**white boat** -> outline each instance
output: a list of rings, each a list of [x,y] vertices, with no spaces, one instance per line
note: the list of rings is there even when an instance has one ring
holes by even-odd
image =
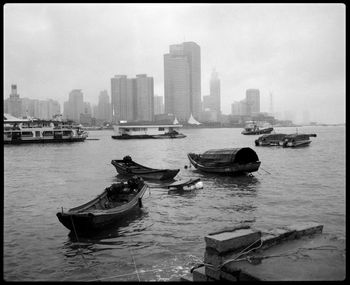
[[[4,114],[4,143],[7,144],[39,143],[49,143],[72,142],[78,142],[83,141],[88,137],[88,133],[82,129],[80,125],[75,125],[71,123],[51,120],[27,119],[8,118]]]
[[[147,139],[178,138],[182,138],[187,137],[177,131],[183,126],[180,124],[166,124],[144,123],[125,123],[119,123],[118,125],[114,125],[114,135],[112,135],[112,139]]]

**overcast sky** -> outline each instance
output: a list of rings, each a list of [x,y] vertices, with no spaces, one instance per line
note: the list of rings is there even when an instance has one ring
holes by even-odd
[[[245,99],[245,89],[259,88],[261,96],[261,111],[270,112],[270,92],[273,99],[273,111],[280,113],[281,120],[287,112],[294,114],[296,122],[302,120],[302,113],[309,111],[309,120],[330,123],[345,123],[345,5],[341,4],[143,4],[5,4],[4,9],[4,99],[10,95],[11,84],[16,84],[21,98],[44,99],[55,99],[63,105],[72,89],[83,89],[84,101],[97,104],[100,90],[107,90],[110,96],[110,79],[117,74],[124,74],[131,78],[143,72],[154,78],[155,94],[164,96],[164,68],[163,55],[169,52],[169,45],[190,41],[196,42],[201,48],[202,96],[209,94],[209,83],[211,72],[215,67],[221,81],[222,110],[225,115],[231,113],[231,103]]]

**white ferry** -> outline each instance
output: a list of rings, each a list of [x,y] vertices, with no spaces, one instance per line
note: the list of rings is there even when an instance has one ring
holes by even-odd
[[[64,122],[51,120],[25,119],[18,119],[5,114],[4,117],[4,144],[11,144],[34,143],[48,143],[55,142],[53,143],[66,142],[76,142],[83,141],[88,137],[88,133],[82,129],[80,125],[75,125]]]
[[[122,122],[117,125],[114,125],[114,135],[112,135],[112,139],[147,139],[151,138],[155,139],[174,138],[182,138],[187,137],[183,134],[177,131],[183,126],[180,124],[166,124],[144,123],[132,123]]]

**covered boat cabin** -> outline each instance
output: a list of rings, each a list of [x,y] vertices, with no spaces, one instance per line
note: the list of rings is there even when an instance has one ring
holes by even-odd
[[[198,162],[205,165],[214,163],[220,165],[244,164],[260,161],[255,151],[247,146],[243,148],[235,148],[213,149],[209,150],[197,156]]]

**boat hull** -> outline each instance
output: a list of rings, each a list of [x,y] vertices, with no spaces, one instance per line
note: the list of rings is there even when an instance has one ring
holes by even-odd
[[[49,143],[65,143],[78,142],[82,142],[86,140],[86,137],[82,137],[78,138],[71,138],[63,139],[65,138],[59,139],[42,139],[24,140],[13,140],[9,141],[3,140],[4,144],[19,144],[38,143],[44,144]]]
[[[241,132],[244,135],[252,135],[267,134],[271,133],[273,130],[272,126],[271,128],[261,129],[253,131],[247,131],[245,130]]]
[[[181,169],[153,169],[149,168],[139,169],[132,169],[132,167],[129,167],[125,165],[123,165],[122,161],[118,160],[112,160],[112,165],[114,165],[116,169],[117,172],[122,175],[131,176],[135,176],[133,175],[139,176],[145,179],[162,180],[169,180],[173,178],[177,175],[180,170]],[[142,167],[142,166],[133,162],[133,164]]]
[[[283,147],[300,147],[307,146],[312,142],[310,141],[300,141],[296,142],[285,142],[283,145]]]
[[[135,196],[131,201],[120,206],[111,209],[99,210],[94,210],[79,212],[73,209],[72,209],[67,212],[58,212],[56,215],[59,221],[68,229],[74,232],[85,233],[96,231],[104,228],[109,225],[114,224],[121,221],[128,215],[132,212],[142,207],[142,197],[148,187],[145,184],[140,191]],[[105,197],[104,195],[101,195],[99,199],[100,200],[104,201]]]
[[[228,174],[241,174],[254,172],[258,170],[260,166],[261,162],[260,161],[245,163],[247,164],[241,164],[235,163],[230,165],[220,166],[212,166],[214,167],[204,165],[199,163],[196,161],[188,154],[188,156],[189,160],[194,167],[199,170],[205,172],[211,173]]]

